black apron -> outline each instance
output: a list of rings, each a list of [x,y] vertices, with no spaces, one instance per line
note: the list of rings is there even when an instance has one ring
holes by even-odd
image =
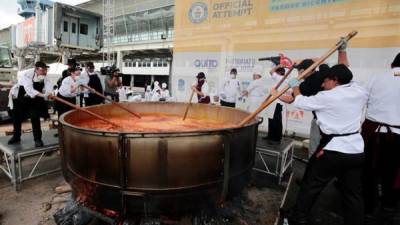
[[[320,141],[315,153],[314,152],[314,157],[315,155],[317,159],[318,158],[323,154],[323,151],[327,144],[335,137],[341,137],[353,135],[359,133],[359,131],[352,132],[348,133],[340,134],[325,134],[319,127],[321,137]],[[316,113],[313,112],[315,119],[318,119]]]
[[[96,90],[97,92],[102,93],[103,93],[103,90],[100,79],[99,78],[97,75],[89,75],[89,79],[88,86]],[[85,102],[86,106],[96,105],[104,103],[104,99],[101,97],[95,94],[90,92],[87,98],[85,98]]]
[[[207,104],[211,103],[210,102],[210,96],[207,96],[203,97],[199,95],[197,95],[198,99],[198,103]],[[200,84],[201,83],[197,83],[196,89],[201,92],[202,87],[204,83]]]
[[[57,101],[55,107],[56,105],[56,110],[57,110],[59,118],[63,113],[64,113],[74,109],[74,108],[71,107],[63,103]],[[76,104],[76,97],[65,97],[58,93],[57,96],[58,97],[74,105]]]
[[[279,103],[277,103],[276,106],[272,120],[270,117],[268,120],[268,139],[273,141],[277,141],[277,142],[281,141],[282,137],[283,126],[282,121],[282,114],[283,106]]]
[[[29,96],[25,96],[26,92],[23,86],[19,86],[18,98],[19,102],[22,102],[22,110],[24,110],[27,112],[31,112],[33,111],[38,112],[40,117],[46,119],[50,118],[48,111],[48,105],[44,98],[40,97],[36,97],[32,98]],[[39,91],[41,94],[44,88],[44,82],[34,82],[32,77],[33,86],[34,90]],[[33,75],[36,76],[36,74]]]

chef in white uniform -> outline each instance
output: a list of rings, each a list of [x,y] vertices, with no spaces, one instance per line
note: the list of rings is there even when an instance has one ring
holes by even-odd
[[[237,78],[237,70],[236,68],[232,68],[230,72],[230,76],[224,80],[221,86],[220,90],[220,102],[221,106],[233,107],[234,109],[236,106],[237,96],[240,95],[241,88],[240,86],[240,82]]]
[[[400,53],[398,53],[391,65],[391,69],[389,69],[382,75],[372,75],[366,87],[369,95],[366,112],[366,119],[363,124],[362,129],[362,133],[365,143],[366,166],[365,166],[363,187],[364,195],[364,201],[366,205],[366,214],[372,214],[377,210],[380,204],[381,210],[381,214],[385,216],[384,220],[387,221],[393,220],[396,210],[396,205],[400,204],[400,120]],[[381,196],[379,200],[379,182],[380,180],[381,190]]]
[[[161,96],[160,100],[163,101],[169,101],[170,97],[170,94],[168,88],[167,90],[167,85],[166,83],[162,83],[161,88]]]
[[[364,220],[362,195],[361,186],[361,178],[364,159],[364,143],[360,133],[362,116],[368,96],[365,88],[352,81],[353,75],[346,65],[342,64],[338,64],[329,69],[328,73],[322,84],[324,90],[313,96],[303,96],[300,91],[298,78],[293,78],[288,82],[293,91],[295,97],[294,106],[301,109],[315,112],[317,120],[321,133],[321,140],[316,152],[310,159],[303,177],[295,206],[292,214],[289,218],[289,224],[308,224],[311,210],[320,193],[328,184],[333,178],[337,177],[341,187],[343,202],[344,224],[349,225],[362,225]]]
[[[250,84],[245,91],[242,92],[242,96],[247,96],[249,100],[249,104],[246,111],[253,112],[262,104],[265,99],[267,92],[266,85],[263,80],[262,77],[263,67],[260,65],[256,65],[253,70],[253,80]]]

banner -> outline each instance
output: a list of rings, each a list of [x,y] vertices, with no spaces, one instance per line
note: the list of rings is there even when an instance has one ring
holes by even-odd
[[[350,65],[356,81],[364,82],[371,76],[381,74],[388,70],[394,57],[400,50],[400,1],[396,0],[190,0],[186,1],[176,1],[175,7],[174,38],[174,56],[172,76],[172,90],[178,90],[174,93],[179,101],[186,101],[190,94],[190,86],[195,80],[195,75],[200,71],[205,72],[213,94],[218,95],[218,86],[228,74],[231,68],[237,68],[243,89],[251,82],[252,70],[256,64],[262,65],[264,69],[263,77],[267,88],[273,87],[274,83],[267,72],[274,66],[267,62],[259,62],[258,58],[276,56],[281,52],[293,60],[308,58],[315,58],[321,56],[337,42],[339,38],[354,30],[360,33],[349,43],[348,54]],[[308,135],[309,123],[312,117],[311,113],[295,109],[292,105],[287,105],[284,115],[287,122],[287,130],[299,134]],[[265,121],[271,116],[275,105],[271,105],[262,115]],[[337,55],[335,54],[326,61],[330,65],[337,64]],[[246,111],[248,102],[240,102],[238,106]],[[268,124],[264,123],[261,129],[266,130]],[[297,76],[297,71],[292,73]]]

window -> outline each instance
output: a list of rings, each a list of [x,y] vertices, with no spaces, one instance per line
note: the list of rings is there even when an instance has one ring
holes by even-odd
[[[136,62],[133,62],[133,63],[132,67],[136,67]]]
[[[157,61],[153,61],[153,67],[158,67],[158,62]]]
[[[129,67],[128,62],[125,62],[125,67]]]
[[[88,35],[88,25],[86,24],[80,24],[80,34],[84,35]]]
[[[72,30],[71,28],[72,32],[72,33],[76,33],[76,23],[72,23]]]
[[[65,21],[64,20],[63,27],[64,32],[68,32],[68,23],[69,22]]]
[[[142,62],[138,62],[138,67],[142,67]]]
[[[165,60],[163,63],[163,67],[168,67],[168,64]]]
[[[147,62],[147,67],[151,67],[151,63],[149,62]]]

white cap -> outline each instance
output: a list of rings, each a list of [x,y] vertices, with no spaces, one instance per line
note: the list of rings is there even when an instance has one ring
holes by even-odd
[[[149,85],[147,85],[146,90],[146,91],[150,91],[151,90],[151,86]]]
[[[165,88],[163,89],[167,88],[167,84],[166,83],[162,83],[162,88]]]
[[[158,81],[154,81],[154,85],[157,86],[159,86],[159,82]]]
[[[253,74],[256,74],[262,76],[264,70],[262,65],[255,65],[253,69]]]

